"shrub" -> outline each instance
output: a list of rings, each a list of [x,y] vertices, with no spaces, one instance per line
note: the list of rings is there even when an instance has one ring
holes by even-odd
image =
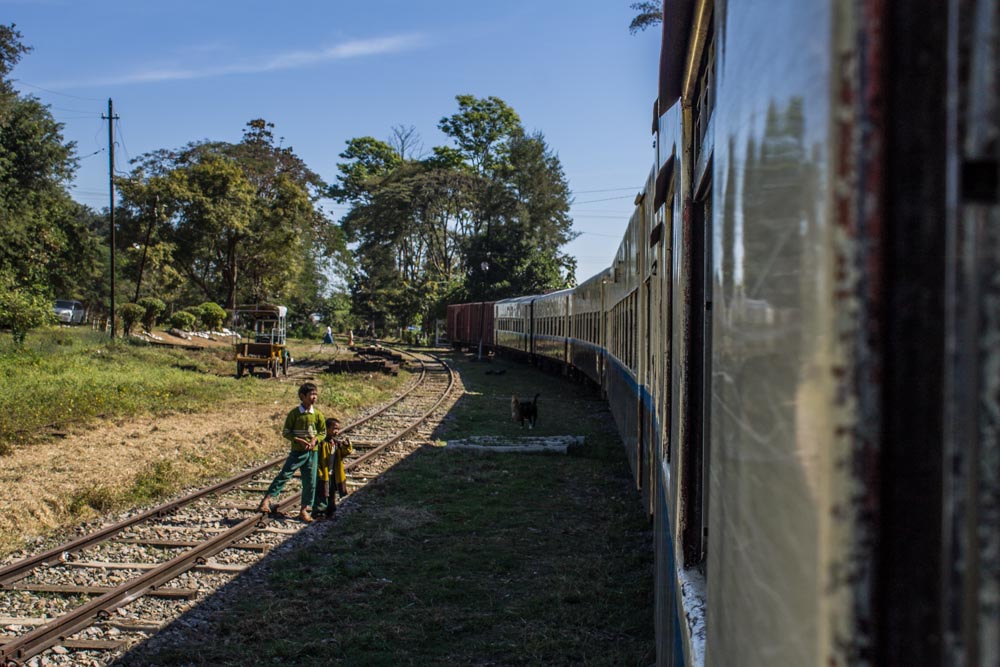
[[[125,336],[130,335],[132,330],[136,323],[140,322],[145,313],[145,309],[137,303],[125,303],[118,307],[118,314],[122,321],[123,331]]]
[[[220,330],[227,316],[226,310],[214,302],[206,302],[199,306],[201,323],[209,330],[214,331]]]
[[[19,288],[14,285],[12,281],[6,280],[0,275],[0,326],[10,329],[16,347],[22,348],[28,331],[54,322],[54,318],[51,301],[38,290]]]
[[[171,316],[170,322],[172,327],[178,329],[185,331],[191,331],[194,327],[197,318],[190,312],[182,310],[175,313]]]
[[[166,310],[166,304],[160,299],[153,297],[144,297],[136,303],[144,309],[141,321],[146,331],[151,332],[158,318]]]

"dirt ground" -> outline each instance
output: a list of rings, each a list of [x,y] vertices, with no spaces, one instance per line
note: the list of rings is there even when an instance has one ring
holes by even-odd
[[[169,461],[171,477],[197,483],[199,477],[218,476],[229,470],[244,469],[249,463],[279,457],[285,449],[279,430],[286,410],[282,405],[229,405],[215,412],[169,415],[152,421],[148,418],[105,422],[96,428],[70,430],[64,437],[16,449],[14,453],[3,458],[0,467],[0,488],[4,489],[3,510],[0,514],[0,557],[33,542],[56,529],[75,525],[97,514],[87,506],[75,514],[70,510],[74,500],[96,489],[115,490],[128,489],[142,473],[159,461]]]

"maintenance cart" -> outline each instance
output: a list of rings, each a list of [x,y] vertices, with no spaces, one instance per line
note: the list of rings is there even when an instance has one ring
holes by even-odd
[[[270,377],[278,376],[279,369],[282,374],[287,374],[290,355],[286,347],[286,322],[287,308],[283,306],[267,304],[238,305],[234,312],[232,322],[237,367],[236,374],[237,378],[242,377],[246,371],[252,375],[258,367],[266,369]]]

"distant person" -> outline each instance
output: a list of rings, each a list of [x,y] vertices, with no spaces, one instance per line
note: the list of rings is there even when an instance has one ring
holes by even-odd
[[[354,336],[353,329],[349,329],[348,340],[349,347],[353,347],[354,345]]]
[[[334,342],[332,330],[331,326],[327,326],[326,331],[323,338],[323,344],[333,344]]]
[[[312,523],[311,511],[315,492],[317,460],[317,445],[326,438],[326,422],[322,414],[314,407],[318,397],[318,388],[313,382],[306,382],[299,388],[298,395],[301,404],[289,412],[283,425],[282,436],[290,441],[291,449],[282,468],[272,482],[257,510],[264,513],[270,512],[272,499],[276,502],[283,489],[296,470],[301,468],[302,492],[299,519],[305,523]]]

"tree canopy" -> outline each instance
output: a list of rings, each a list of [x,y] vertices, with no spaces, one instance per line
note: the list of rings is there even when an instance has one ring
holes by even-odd
[[[526,133],[516,112],[499,98],[458,95],[458,112],[442,118],[438,127],[454,141],[452,145],[433,147],[428,158],[404,157],[399,141],[383,142],[368,136],[349,140],[338,168],[338,183],[331,188],[331,195],[352,207],[341,223],[347,238],[355,245],[356,266],[351,283],[352,302],[357,315],[377,328],[411,326],[441,315],[445,303],[455,300],[497,298],[565,287],[574,280],[575,262],[559,250],[574,237],[569,216],[569,190],[557,155],[548,147],[541,132]],[[419,142],[411,130],[405,135],[409,146]]]
[[[394,125],[386,141],[367,136],[348,139],[329,185],[274,133],[274,125],[261,117],[249,120],[239,142],[205,141],[151,151],[133,160],[129,174],[116,177],[116,303],[141,302],[147,320],[153,301],[165,320],[192,304],[213,303],[231,309],[240,302],[277,302],[289,305],[292,326],[305,325],[313,312],[345,324],[369,323],[380,329],[430,324],[449,301],[495,298],[564,288],[574,282],[575,262],[561,250],[575,236],[569,214],[570,194],[561,163],[541,132],[525,130],[517,112],[498,97],[456,96],[457,109],[437,123],[449,142],[426,150],[414,126]],[[80,299],[93,315],[110,307],[110,211],[96,212],[72,200],[67,190],[77,168],[76,146],[62,138],[62,126],[38,99],[14,91],[9,73],[30,50],[14,25],[0,25],[0,292],[0,326],[15,326],[22,341],[25,327],[39,325],[52,298]],[[322,206],[330,199],[350,208],[337,224]]]

